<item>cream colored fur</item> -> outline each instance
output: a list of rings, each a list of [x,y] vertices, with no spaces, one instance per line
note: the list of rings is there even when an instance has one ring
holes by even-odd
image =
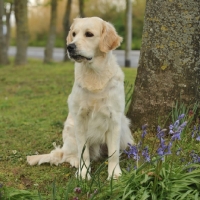
[[[76,44],[76,55],[80,55],[79,59],[74,58],[75,62],[75,81],[70,95],[68,98],[69,114],[64,125],[63,134],[63,148],[57,147],[50,154],[27,156],[27,160],[30,165],[41,164],[47,162],[57,165],[64,162],[68,162],[73,166],[78,168],[78,175],[90,179],[88,171],[91,159],[98,159],[101,155],[102,145],[107,145],[108,151],[108,179],[113,175],[115,179],[122,174],[119,164],[120,149],[123,150],[127,147],[127,143],[133,143],[133,139],[129,127],[129,121],[124,114],[125,101],[124,92],[124,76],[122,70],[118,65],[112,52],[113,49],[117,48],[122,40],[118,35],[112,25],[95,16],[91,18],[82,18],[75,19],[71,27],[67,40],[67,45]],[[94,35],[88,38],[86,34],[88,31]],[[68,52],[70,57],[73,59],[72,53]],[[85,149],[83,155],[82,151],[85,144]]]

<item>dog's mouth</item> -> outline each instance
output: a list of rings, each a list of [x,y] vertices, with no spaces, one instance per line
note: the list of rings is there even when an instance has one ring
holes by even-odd
[[[91,57],[87,57],[80,55],[74,54],[70,54],[70,57],[76,61],[80,61],[78,62],[85,60],[89,61],[93,59]]]

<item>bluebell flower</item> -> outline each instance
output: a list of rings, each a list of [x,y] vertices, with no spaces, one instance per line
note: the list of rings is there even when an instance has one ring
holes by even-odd
[[[192,136],[193,139],[195,137],[196,133],[196,126],[194,126],[192,133],[191,137]]]
[[[184,129],[187,124],[187,121],[184,122],[180,125],[178,129],[180,130]]]
[[[142,126],[142,138],[144,139],[147,133],[147,129],[146,131],[147,127],[147,124],[146,124]]]
[[[157,153],[159,156],[163,156],[166,155],[171,154],[171,148],[172,144],[170,141],[168,145],[165,144],[165,140],[162,138],[160,138],[160,144],[158,150],[157,148]]]
[[[163,156],[164,154],[163,148],[161,147],[160,146],[157,150],[157,154],[160,156]]]
[[[145,147],[143,151],[142,150],[142,155],[145,159],[146,162],[150,162],[150,156],[148,151],[148,147]]]
[[[173,134],[174,133],[173,128],[175,127],[171,124],[169,127],[169,134]]]
[[[167,152],[165,152],[165,155],[171,154],[171,150],[172,144],[170,141],[169,144],[167,146]]]
[[[181,132],[177,132],[174,134],[173,135],[171,138],[172,141],[178,140],[182,139],[180,137]]]
[[[185,114],[182,114],[178,116],[178,120],[180,120],[184,118],[185,116]]]
[[[160,130],[157,134],[157,136],[159,139],[165,136],[165,131],[168,129],[164,129]]]
[[[159,126],[157,126],[157,132],[158,134],[161,130],[161,127]]]
[[[173,126],[174,129],[177,129],[179,125],[180,121],[178,120],[176,120]]]
[[[198,141],[200,141],[200,135],[198,135],[196,139]]]
[[[175,125],[170,125],[169,128],[170,132],[169,130],[169,134],[170,134],[172,135],[171,140],[171,141],[180,140],[181,138],[181,134],[183,130],[187,124],[187,121],[184,122],[180,125],[179,126],[180,122],[179,120],[175,120],[177,121],[173,124]],[[179,116],[179,118],[184,117],[184,114],[183,114]]]
[[[196,153],[193,151],[190,153],[190,155],[192,159],[192,163],[200,163],[200,156]]]
[[[124,154],[125,152],[128,156],[129,159],[131,157],[135,160],[139,160],[140,158],[139,154],[138,156],[139,152],[139,151],[136,145],[132,145],[129,143],[128,142],[129,147],[129,151],[126,151],[125,149]]]
[[[200,141],[200,124],[199,126],[199,127],[198,127],[194,125],[191,136],[192,136],[192,138],[196,137],[196,140],[199,141]]]

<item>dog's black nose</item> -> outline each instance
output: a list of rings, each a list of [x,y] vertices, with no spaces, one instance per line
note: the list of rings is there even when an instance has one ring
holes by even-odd
[[[76,46],[74,43],[72,43],[68,45],[67,48],[68,51],[71,52],[75,50]]]

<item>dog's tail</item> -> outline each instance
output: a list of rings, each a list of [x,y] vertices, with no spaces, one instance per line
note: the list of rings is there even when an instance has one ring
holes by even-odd
[[[63,138],[63,143],[64,143],[62,148],[59,146],[54,145],[55,149],[48,154],[38,155],[27,156],[27,160],[28,164],[33,165],[39,164],[37,165],[39,165],[43,163],[49,163],[52,165],[56,165],[60,164],[64,162],[69,162],[72,166],[77,167],[78,167],[79,162],[78,157],[78,153],[75,136],[74,135],[74,124],[71,115],[69,114],[67,119],[64,125],[63,134],[62,132]]]
[[[77,156],[71,155],[66,153],[63,148],[57,147],[56,148],[48,154],[37,155],[27,156],[27,161],[29,165],[36,165],[36,164],[40,165],[44,163],[50,163],[52,165],[56,165],[56,166],[64,162],[68,162],[70,163],[72,167],[74,167],[78,168],[79,161]]]
[[[133,144],[134,144],[133,136],[132,135],[131,131],[129,127],[130,126],[130,122],[128,118],[127,119],[125,115],[123,116],[122,117],[122,124],[120,143],[120,148],[121,150],[125,150],[127,148],[128,144],[128,143]]]
[[[56,147],[56,149],[52,151],[48,154],[37,155],[27,156],[27,160],[28,164],[33,165],[39,164],[37,165],[39,165],[43,163],[50,163],[52,165],[57,165],[66,161],[65,160],[64,152],[61,147]]]

